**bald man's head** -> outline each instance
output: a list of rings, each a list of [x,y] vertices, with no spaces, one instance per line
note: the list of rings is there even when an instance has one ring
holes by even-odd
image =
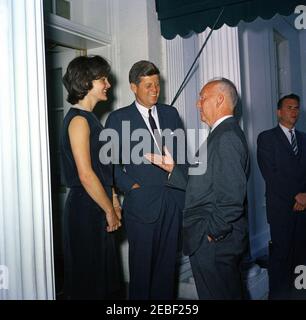
[[[229,103],[230,103],[233,109],[234,109],[237,104],[238,100],[238,93],[236,88],[234,84],[229,79],[223,78],[215,78],[211,80],[205,85],[212,84],[216,85],[217,89],[225,95],[227,95],[229,99]]]
[[[197,107],[200,109],[201,120],[211,126],[219,119],[227,115],[232,115],[238,100],[238,95],[237,90],[234,84],[229,80],[225,78],[216,78],[209,81],[202,89],[200,93],[200,97],[197,103]]]

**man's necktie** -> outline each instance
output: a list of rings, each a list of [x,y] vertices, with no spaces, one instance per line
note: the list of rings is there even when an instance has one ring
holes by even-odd
[[[162,143],[162,139],[157,128],[156,122],[155,121],[151,113],[152,110],[150,108],[148,111],[149,117],[149,121],[154,137],[160,151],[163,153]]]
[[[296,137],[294,131],[295,130],[290,129],[292,130],[289,130],[291,137],[291,144],[294,154],[297,155],[298,151],[298,149]]]

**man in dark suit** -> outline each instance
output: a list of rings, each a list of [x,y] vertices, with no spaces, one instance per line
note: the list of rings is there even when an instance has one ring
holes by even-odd
[[[190,169],[188,179],[167,153],[163,156],[157,155],[145,155],[149,160],[170,172],[169,184],[177,188],[186,189],[186,197],[183,221],[183,249],[185,254],[189,256],[197,290],[200,299],[242,299],[242,285],[240,267],[240,262],[248,244],[248,224],[246,214],[246,202],[247,180],[249,172],[249,157],[247,144],[243,133],[233,116],[238,97],[237,91],[233,83],[227,79],[221,78],[209,82],[202,88],[197,106],[200,111],[201,120],[209,125],[211,130],[207,140],[207,168],[205,173],[197,174],[196,170],[192,176]],[[200,160],[198,166],[203,165]]]
[[[124,218],[129,246],[129,270],[130,274],[129,293],[129,299],[174,299],[175,267],[178,244],[179,229],[181,224],[184,199],[184,192],[166,187],[167,173],[163,170],[146,161],[142,149],[137,160],[134,156],[138,155],[136,146],[143,137],[142,144],[146,152],[152,151],[151,147],[162,153],[163,147],[162,137],[163,130],[168,129],[168,138],[175,137],[174,131],[179,129],[184,133],[182,124],[178,112],[174,107],[157,103],[160,91],[160,74],[158,68],[152,63],[148,61],[139,61],[133,65],[129,73],[129,78],[131,89],[135,95],[135,101],[131,105],[117,110],[111,113],[106,122],[106,128],[113,128],[119,135],[119,160],[115,167],[115,182],[117,186],[125,195],[123,207]],[[172,139],[174,143],[172,149],[175,156],[177,147],[176,142]],[[130,127],[128,133],[124,128]],[[134,140],[133,135],[139,137]],[[126,161],[128,157],[132,161]]]
[[[270,226],[271,243],[268,269],[269,273],[270,299],[285,299],[296,298],[300,293],[294,289],[294,280],[297,275],[294,274],[294,270],[297,265],[306,265],[306,226],[305,203],[306,181],[306,138],[305,134],[295,129],[295,125],[298,119],[299,113],[299,107],[300,99],[296,94],[291,94],[279,99],[277,112],[279,123],[275,128],[265,131],[259,134],[257,144],[257,158],[260,169],[266,184],[266,203],[267,219]]]

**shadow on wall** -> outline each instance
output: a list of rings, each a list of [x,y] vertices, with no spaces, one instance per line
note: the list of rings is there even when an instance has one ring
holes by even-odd
[[[166,89],[165,85],[166,81],[164,78],[164,77],[161,76],[160,79],[160,93],[159,97],[158,102],[164,104],[170,104],[170,101],[166,101],[165,91]]]
[[[169,96],[167,102],[165,97],[166,87],[166,83],[167,81],[162,77],[161,76],[160,83],[160,93],[159,102],[162,103],[166,104],[171,105],[172,101],[177,93],[184,79],[182,77],[181,82],[179,85],[176,89],[174,96],[170,98]],[[185,91],[188,86],[188,85],[192,85],[192,82],[189,81],[194,77],[194,74],[198,72],[199,66],[199,64],[196,64],[193,68],[187,79],[187,81],[186,79],[183,86],[180,90],[181,93],[180,94],[177,98],[178,99],[183,91]],[[177,102],[174,102],[174,106],[175,104]]]
[[[242,114],[243,110],[242,112],[242,104],[241,97],[239,97],[237,104],[234,111],[234,116],[238,122],[240,124],[241,124]]]
[[[300,110],[299,119],[296,125],[297,129],[301,131],[306,132],[306,111],[301,108],[305,108],[303,104],[301,103],[303,103],[301,100],[300,106]]]

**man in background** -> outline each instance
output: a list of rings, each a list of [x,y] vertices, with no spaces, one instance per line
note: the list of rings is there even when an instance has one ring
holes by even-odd
[[[296,265],[306,265],[306,214],[305,209],[306,201],[306,137],[305,133],[296,130],[295,126],[299,116],[300,110],[300,97],[294,94],[290,94],[281,98],[278,102],[277,108],[278,124],[275,128],[265,131],[259,134],[257,144],[257,155],[258,163],[266,185],[266,203],[267,219],[270,226],[271,244],[269,256],[269,299],[292,299],[297,298],[301,295],[303,290],[299,292],[294,287],[294,280],[297,275],[294,272]]]

